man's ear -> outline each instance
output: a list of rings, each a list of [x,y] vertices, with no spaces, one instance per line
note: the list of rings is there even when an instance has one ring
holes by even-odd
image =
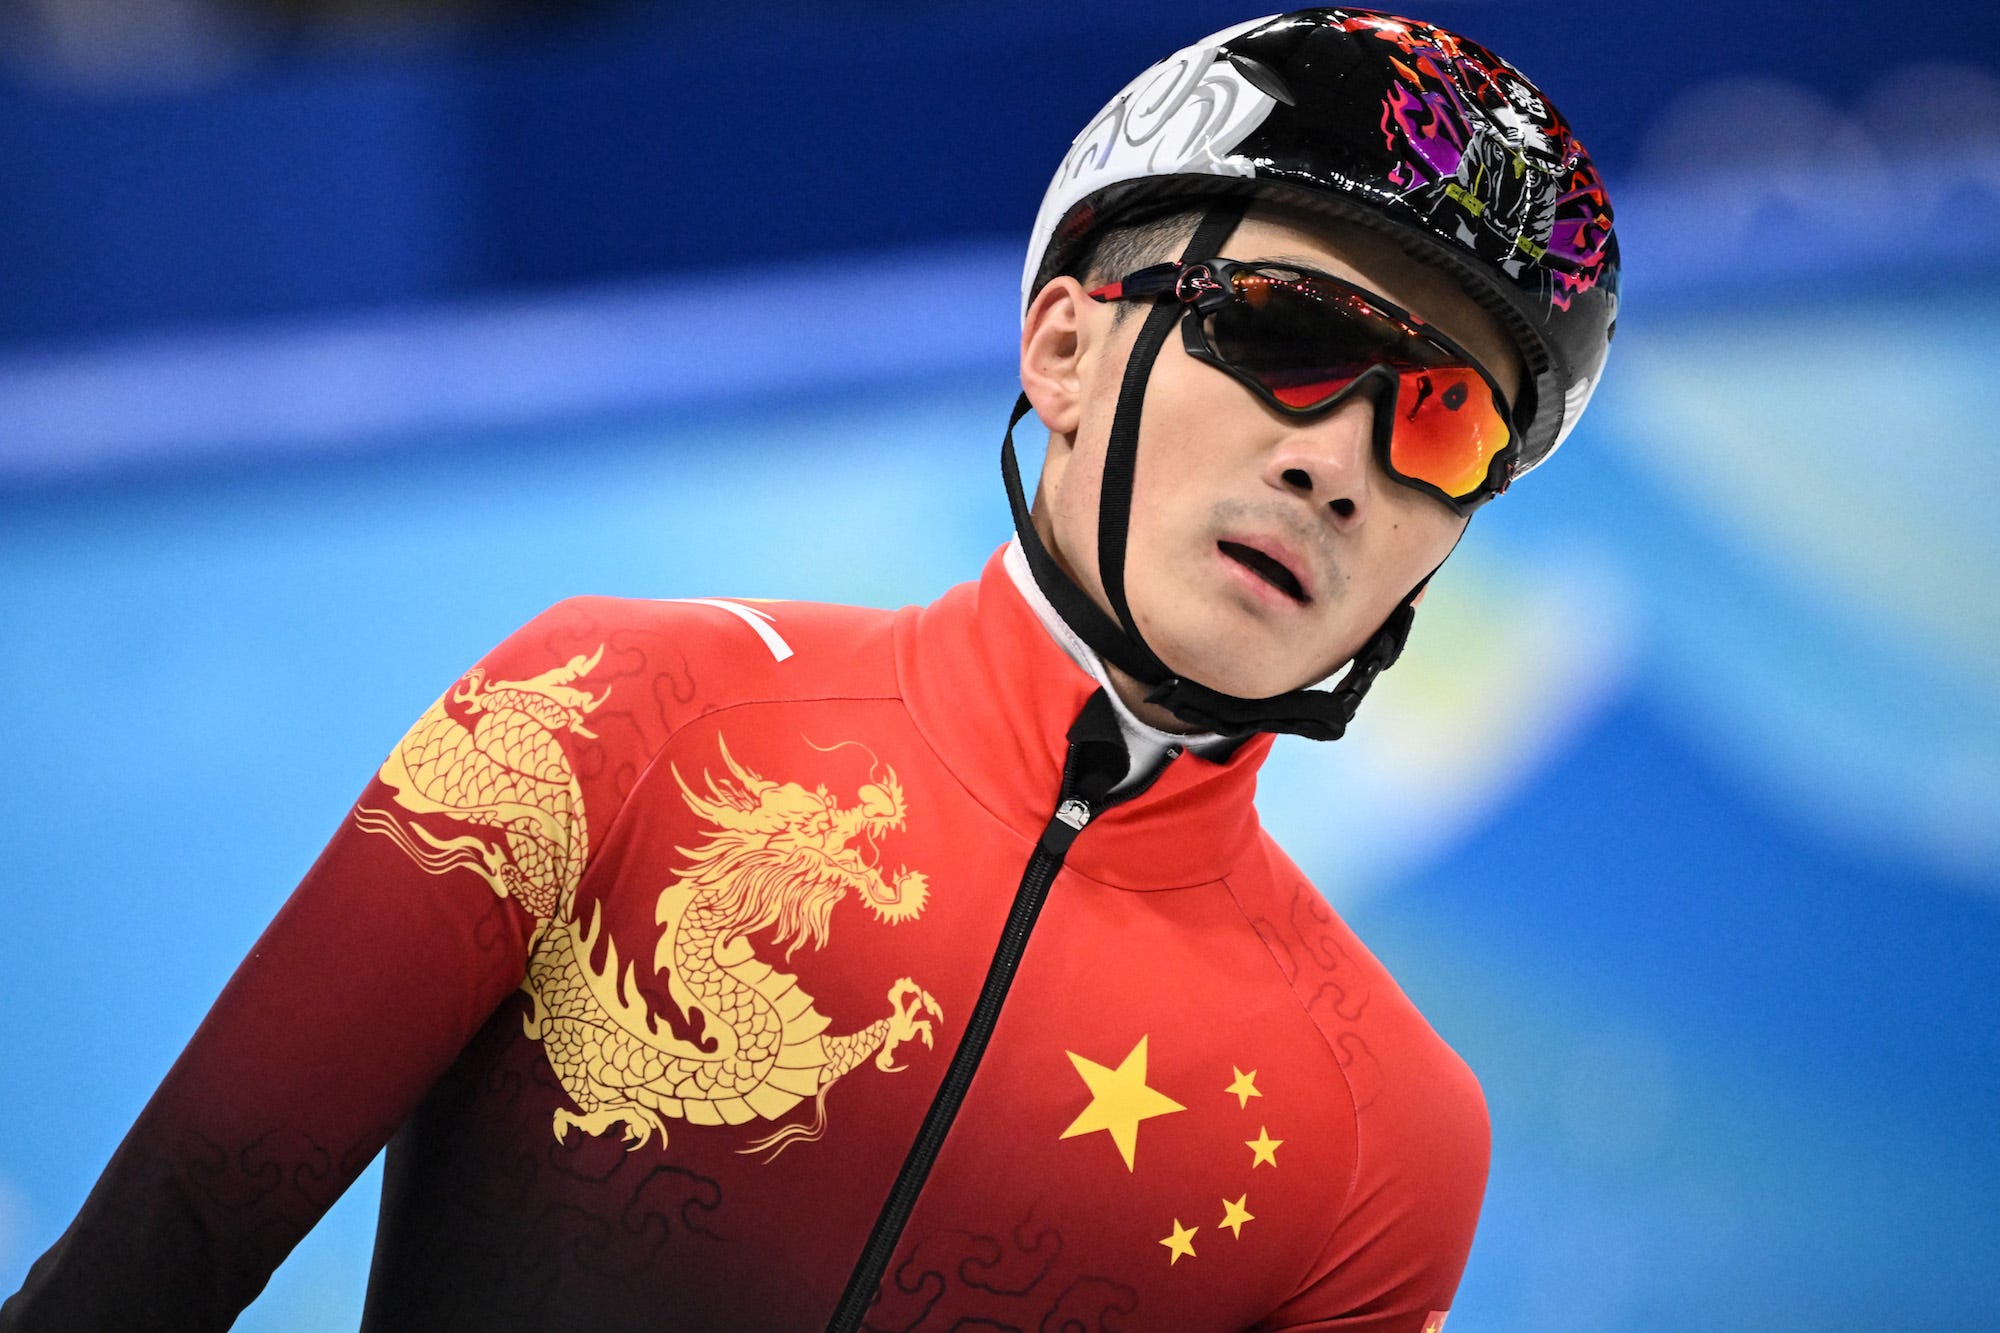
[[[1030,304],[1024,321],[1020,352],[1020,375],[1022,386],[1040,421],[1052,434],[1073,436],[1079,426],[1082,396],[1082,357],[1087,341],[1084,325],[1090,301],[1077,279],[1061,275],[1043,286]]]

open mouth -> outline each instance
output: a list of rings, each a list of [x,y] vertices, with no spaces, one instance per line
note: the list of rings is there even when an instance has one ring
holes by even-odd
[[[1254,548],[1230,541],[1219,541],[1218,548],[1222,553],[1247,568],[1275,588],[1302,605],[1310,600],[1296,576],[1282,563]]]

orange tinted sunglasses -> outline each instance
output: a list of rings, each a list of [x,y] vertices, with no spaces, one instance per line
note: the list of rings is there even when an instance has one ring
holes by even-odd
[[[1184,303],[1183,343],[1189,355],[1230,374],[1280,413],[1307,418],[1330,412],[1356,394],[1371,394],[1375,409],[1374,449],[1378,462],[1393,479],[1435,496],[1463,515],[1507,489],[1520,451],[1510,408],[1496,381],[1467,351],[1426,323],[1368,290],[1328,274],[1285,264],[1210,260],[1193,263],[1170,262],[1151,266],[1087,293],[1100,302],[1171,296]]]

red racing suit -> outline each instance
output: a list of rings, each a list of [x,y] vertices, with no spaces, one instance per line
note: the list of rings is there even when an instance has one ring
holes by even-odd
[[[1251,795],[1270,737],[1253,738],[1222,761],[1176,754],[1129,800],[1069,803],[1102,750],[1076,734],[1102,697],[1044,630],[995,557],[981,580],[899,613],[797,603],[572,599],[538,616],[453,686],[405,737],[215,1004],[66,1232],[0,1313],[0,1329],[224,1327],[385,1142],[389,1150],[366,1328],[817,1329],[844,1299],[871,1329],[1359,1330],[1412,1333],[1441,1327],[1470,1245],[1484,1184],[1489,1129],[1477,1082],[1256,821]]]

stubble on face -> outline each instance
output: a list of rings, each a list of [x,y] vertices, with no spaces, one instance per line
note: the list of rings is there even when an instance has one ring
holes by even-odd
[[[1182,588],[1181,617],[1153,627],[1176,661],[1196,678],[1215,683],[1241,674],[1269,657],[1271,647],[1324,640],[1326,622],[1338,615],[1348,590],[1347,562],[1332,531],[1298,503],[1274,494],[1269,499],[1234,497],[1213,499],[1195,519],[1166,582]],[[1311,678],[1320,679],[1352,652],[1342,643],[1329,643]],[[1284,686],[1259,685],[1264,694],[1300,684],[1291,680]]]

